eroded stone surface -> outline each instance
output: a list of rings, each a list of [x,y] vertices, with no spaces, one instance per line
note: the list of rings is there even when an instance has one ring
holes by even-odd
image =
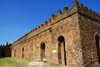
[[[58,53],[59,44],[62,44],[60,43],[59,43],[58,39],[60,36],[64,37],[64,41],[65,47],[64,45],[66,57],[66,64],[67,66],[76,67],[92,67],[98,64],[98,56],[96,44],[95,37],[95,35],[100,34],[100,16],[96,14],[93,10],[93,13],[89,8],[89,11],[87,7],[83,7],[83,4],[79,5],[79,4],[76,0],[72,3],[74,3],[74,5],[71,9],[67,10],[67,9],[68,8],[64,9],[64,13],[61,13],[61,11],[58,11],[59,16],[58,14],[56,17],[53,13],[51,16],[51,19],[49,19],[49,23],[46,23],[46,20],[44,26],[42,23],[40,27],[34,29],[16,41],[12,44],[12,57],[21,58],[24,56],[23,59],[34,60],[41,61],[42,54],[41,49],[41,44],[44,43],[45,45],[45,56],[44,56],[47,62],[51,62],[55,64],[59,64]],[[23,53],[22,48],[24,48],[24,52]],[[16,49],[16,53],[14,52]],[[56,50],[56,52],[52,52]],[[61,53],[63,54],[65,53]],[[61,55],[63,56],[65,55]]]

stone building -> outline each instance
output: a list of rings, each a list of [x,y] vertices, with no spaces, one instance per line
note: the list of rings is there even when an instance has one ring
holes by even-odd
[[[11,57],[11,47],[10,49],[11,44],[5,46],[4,45],[2,46],[1,44],[0,49],[0,58],[3,57]]]
[[[28,33],[26,34],[22,37],[13,43],[11,47],[12,51],[11,56],[17,58],[21,58],[31,60],[39,60],[41,61],[46,60],[47,62],[51,62],[55,64],[60,64],[67,65],[73,67],[92,67],[98,64],[100,64],[100,47],[99,43],[100,35],[100,15],[94,11],[83,6],[83,4],[79,4],[77,0],[74,0],[72,8],[68,10],[68,7],[66,6],[64,6],[64,13],[61,12],[61,10],[58,10],[58,13],[56,17],[53,13],[48,21],[48,24],[46,20],[44,23],[45,24],[42,24],[36,28],[32,30]]]

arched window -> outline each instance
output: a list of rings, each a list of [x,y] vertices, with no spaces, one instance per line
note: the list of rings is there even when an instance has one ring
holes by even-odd
[[[65,40],[63,36],[60,36],[58,39],[58,60],[59,64],[63,64],[66,65],[66,57],[65,44]]]
[[[22,48],[22,52],[24,52],[24,48]]]

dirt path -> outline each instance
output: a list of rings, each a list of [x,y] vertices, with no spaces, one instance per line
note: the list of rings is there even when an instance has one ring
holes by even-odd
[[[43,62],[32,62],[28,64],[28,67],[34,66],[39,67],[43,67],[44,63],[43,65]]]

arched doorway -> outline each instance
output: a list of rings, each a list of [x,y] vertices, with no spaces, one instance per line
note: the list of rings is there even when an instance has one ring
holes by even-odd
[[[14,50],[14,57],[16,57],[16,50]]]
[[[24,48],[22,48],[22,59],[24,59]]]
[[[66,65],[66,57],[65,44],[65,40],[63,36],[60,36],[58,39],[58,62],[59,64],[63,64]]]
[[[100,49],[99,40],[99,36],[97,34],[95,38],[96,42],[97,51],[98,55],[99,63],[100,65]]]
[[[41,43],[40,48],[40,52],[41,60],[42,62],[44,58],[45,60],[45,43]]]

